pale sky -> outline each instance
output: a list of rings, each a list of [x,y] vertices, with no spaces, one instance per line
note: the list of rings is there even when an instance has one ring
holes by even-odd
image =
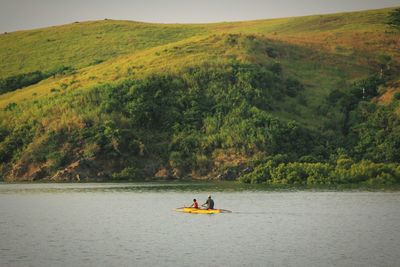
[[[77,21],[98,20],[103,18],[168,23],[198,23],[228,21],[249,20],[331,13],[400,6],[400,0],[141,0],[20,0],[0,0],[0,32],[37,28],[70,23]]]

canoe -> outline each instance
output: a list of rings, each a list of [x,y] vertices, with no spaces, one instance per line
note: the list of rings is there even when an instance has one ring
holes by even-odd
[[[187,213],[202,214],[215,214],[220,213],[223,211],[220,209],[214,209],[210,210],[204,209],[199,209],[187,207],[183,208],[181,208],[175,209],[175,211]]]

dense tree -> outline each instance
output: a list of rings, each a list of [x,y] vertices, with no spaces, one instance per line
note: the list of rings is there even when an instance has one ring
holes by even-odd
[[[396,28],[400,28],[400,8],[396,8],[398,9],[393,10],[390,14],[388,18],[388,22],[387,23],[391,26]]]

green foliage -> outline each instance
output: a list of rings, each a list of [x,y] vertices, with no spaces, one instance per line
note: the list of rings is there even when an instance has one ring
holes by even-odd
[[[8,129],[2,125],[0,123],[0,143],[4,141],[4,140],[10,133]]]
[[[400,158],[398,120],[392,111],[392,107],[380,107],[366,103],[354,88],[367,87],[373,96],[380,81],[374,77],[358,82],[348,91],[334,90],[327,98],[327,104],[346,114],[348,131],[353,141],[328,145],[337,135],[328,136],[303,127],[295,121],[279,119],[271,113],[282,99],[295,97],[304,90],[304,86],[298,81],[273,71],[276,65],[253,65],[234,61],[224,65],[206,65],[188,68],[178,74],[151,75],[143,79],[126,81],[116,85],[103,85],[83,95],[67,94],[72,99],[80,99],[75,108],[83,111],[84,121],[74,126],[64,126],[43,136],[31,128],[17,127],[13,130],[3,129],[0,150],[1,160],[5,162],[18,159],[25,153],[23,161],[41,164],[46,163],[49,172],[53,172],[65,166],[73,160],[103,157],[116,164],[117,171],[112,178],[116,180],[133,179],[142,169],[140,164],[131,168],[133,162],[157,154],[162,162],[182,175],[195,171],[204,175],[214,168],[213,158],[217,150],[232,151],[250,158],[259,153],[266,155],[264,161],[254,162],[253,171],[240,177],[240,181],[248,183],[293,184],[325,184],[363,182],[367,181],[377,182],[392,181],[391,176],[396,177],[393,169],[363,174],[359,166],[382,166],[364,163],[357,165],[353,159],[344,155],[353,155],[358,161],[363,158],[381,162],[395,162]],[[333,163],[327,163],[330,155],[337,149],[337,145],[341,145],[343,150]],[[95,110],[81,109],[86,106],[98,106]],[[33,143],[25,150],[35,137],[42,141]],[[21,107],[15,107],[8,112],[16,112]]]
[[[398,164],[389,164],[375,163],[368,161],[362,161],[358,163],[353,164],[349,167],[345,168],[340,166],[336,166],[336,167],[331,175],[336,178],[338,183],[357,183],[364,182],[384,184],[398,183],[400,180],[393,179],[398,176],[399,172]]]
[[[121,171],[113,174],[112,176],[113,180],[121,181],[132,180],[137,180],[137,172],[136,168],[132,167],[126,167]]]
[[[380,54],[377,59],[380,69],[380,76],[382,79],[384,75],[390,75],[395,72],[391,71],[393,70],[393,66],[394,64],[393,59],[390,55],[384,54]]]
[[[120,119],[107,126],[102,126],[110,129],[97,131],[96,143],[109,155],[117,157],[120,152],[120,147],[126,147],[129,136],[122,137],[120,132],[152,132],[153,138],[157,138],[154,133],[160,133],[169,144],[157,148],[165,153],[165,159],[171,167],[186,172],[196,169],[203,173],[211,167],[210,159],[216,149],[231,149],[250,156],[258,151],[265,151],[269,154],[286,153],[295,158],[312,152],[318,140],[316,135],[292,121],[281,121],[269,113],[278,99],[299,94],[304,88],[297,80],[284,78],[281,74],[271,71],[275,65],[259,66],[232,61],[229,65],[206,65],[188,68],[178,75],[167,74],[161,75],[152,75],[143,80],[127,81],[112,87],[104,87],[105,97],[101,105],[101,111]],[[155,147],[147,146],[150,154]],[[123,126],[119,121],[126,121]]]
[[[9,103],[5,108],[6,111],[12,111],[16,109],[17,108],[17,104],[13,102],[11,103]]]
[[[282,67],[280,63],[275,63],[270,67],[272,68],[270,68],[273,73],[277,75],[281,75],[282,73]],[[290,84],[289,85],[290,87]]]
[[[370,99],[378,95],[378,87],[383,84],[384,84],[384,80],[376,75],[372,75],[365,79],[363,79],[355,83],[351,89],[351,93],[355,98],[360,99]]]
[[[278,52],[272,47],[267,47],[266,50],[267,55],[272,58],[277,58],[278,56]]]
[[[297,80],[291,79],[287,79],[286,82],[286,94],[289,96],[294,97],[300,92],[305,90],[304,85],[302,84]]]
[[[400,28],[400,8],[396,8],[398,9],[393,10],[389,15],[387,23],[389,25],[396,28]]]
[[[46,72],[37,71],[10,76],[6,78],[0,79],[0,94],[9,92],[31,85],[35,84],[49,77],[54,76],[58,74],[62,74],[63,75],[71,73],[74,70],[70,67],[61,66],[56,68],[53,70]]]
[[[46,163],[49,170],[53,172],[65,166],[69,161],[71,157],[69,149],[69,142],[71,142],[70,134],[65,131],[54,132],[54,131],[48,133],[46,137],[42,137],[42,142],[34,146],[31,150],[29,154],[26,154],[24,160],[33,163]]]
[[[239,181],[243,182],[244,183],[252,183],[254,184],[263,183],[271,179],[271,173],[272,169],[277,165],[271,160],[266,163],[257,165],[251,173],[246,174],[239,177]]]
[[[389,164],[375,163],[368,161],[363,161],[356,163],[341,159],[336,164],[322,163],[301,163],[297,162],[283,163],[277,165],[271,160],[263,164],[259,165],[250,173],[244,175],[239,178],[240,181],[246,183],[263,183],[275,185],[284,184],[301,184],[305,185],[326,184],[351,184],[356,183],[379,184],[394,184],[400,182],[400,168],[398,164]]]
[[[23,151],[33,138],[35,134],[35,128],[34,130],[35,123],[26,123],[16,127],[13,131],[4,137],[3,135],[3,140],[0,144],[0,162],[5,163],[12,161],[10,160],[16,161],[21,155]]]
[[[0,94],[16,90],[17,89],[37,83],[45,78],[47,78],[43,73],[39,71],[35,71],[35,72],[26,73],[8,77],[4,79],[0,79]]]
[[[392,106],[379,106],[372,104],[368,105],[360,105],[353,113],[353,121],[352,131],[357,135],[357,142],[354,148],[354,151],[358,158],[363,158],[372,160],[376,162],[400,162],[400,118],[394,111]]]
[[[366,102],[374,97],[378,96],[378,87],[384,83],[384,80],[375,75],[373,75],[356,82],[348,88],[340,90],[333,90],[326,99],[326,103],[318,108],[330,118],[326,123],[326,128],[324,131],[332,130],[340,133],[346,141],[341,141],[344,146],[351,147],[355,145],[348,142],[354,142],[351,129],[355,127],[354,126],[362,121],[356,121],[359,116],[359,111],[357,111],[358,107],[372,107]]]
[[[337,144],[342,147],[339,151],[335,161],[330,163],[322,163],[312,155],[306,155],[300,158],[298,162],[287,162],[276,164],[273,160],[269,160],[256,166],[253,171],[240,177],[239,180],[245,183],[290,184],[304,184],[308,185],[319,184],[342,184],[365,183],[371,185],[390,185],[400,182],[399,170],[400,150],[400,120],[395,111],[396,105],[382,106],[363,101],[366,97],[370,98],[378,94],[377,87],[383,82],[378,78],[374,76],[355,83],[350,91],[346,92],[338,90],[332,91],[327,98],[327,102],[331,109],[336,107],[339,112],[344,113],[343,127],[347,127],[347,131],[340,130],[347,140]],[[365,88],[364,95],[360,94],[360,88]],[[346,153],[352,154],[354,158],[348,157]]]

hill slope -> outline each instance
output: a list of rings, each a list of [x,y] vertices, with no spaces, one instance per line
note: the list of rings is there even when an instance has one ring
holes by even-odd
[[[108,20],[82,23],[0,35],[0,86],[4,93],[0,95],[0,174],[6,180],[30,180],[45,179],[60,180],[149,178],[153,177],[198,178],[210,177],[235,178],[277,156],[285,158],[284,162],[293,161],[328,162],[333,155],[395,163],[399,148],[396,142],[398,117],[391,115],[398,113],[396,96],[384,107],[374,104],[380,95],[395,94],[398,88],[400,57],[400,36],[398,31],[386,25],[387,18],[394,8],[370,11],[272,20],[194,25],[170,25]],[[367,124],[380,124],[372,118],[376,110],[382,110],[384,116],[390,116],[391,125],[384,138],[375,136],[378,130],[366,133],[359,130]],[[376,147],[389,146],[392,155],[379,159],[361,137],[364,133]],[[364,110],[364,117],[358,116],[360,109]]]

